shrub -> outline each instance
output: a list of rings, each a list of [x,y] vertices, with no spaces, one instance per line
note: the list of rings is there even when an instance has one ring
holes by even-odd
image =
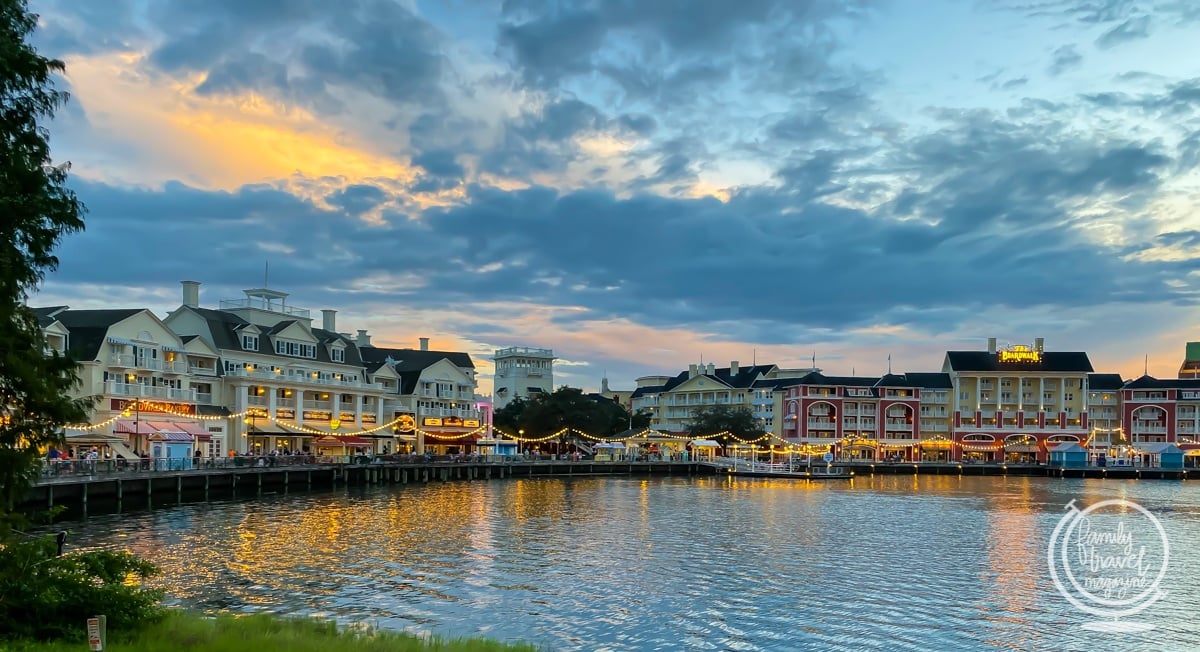
[[[0,546],[0,629],[0,638],[49,639],[55,638],[81,640],[86,636],[86,619],[99,614],[106,615],[109,629],[128,630],[156,621],[163,614],[159,603],[163,593],[144,587],[141,581],[154,575],[157,570],[153,565],[126,552],[96,551],[57,556],[57,545],[53,537],[22,540],[11,537]]]

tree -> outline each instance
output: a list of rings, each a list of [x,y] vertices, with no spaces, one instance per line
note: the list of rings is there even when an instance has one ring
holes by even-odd
[[[516,434],[523,426],[521,421],[529,402],[521,397],[516,397],[500,409],[495,411],[492,418],[493,425],[503,431],[509,434]]]
[[[55,89],[51,75],[64,71],[63,62],[40,56],[27,40],[37,23],[37,16],[29,12],[25,0],[0,0],[0,507],[8,517],[32,484],[42,449],[61,440],[63,425],[87,419],[87,401],[67,398],[76,381],[76,363],[70,357],[47,351],[37,317],[26,304],[29,294],[59,262],[53,251],[65,235],[83,230],[84,207],[66,184],[69,164],[52,165],[47,130],[42,126],[68,98],[66,93]]]
[[[714,405],[702,407],[694,411],[688,426],[688,435],[694,438],[714,439],[724,446],[734,443],[759,440],[765,433],[758,419],[755,418],[750,410],[743,406]]]

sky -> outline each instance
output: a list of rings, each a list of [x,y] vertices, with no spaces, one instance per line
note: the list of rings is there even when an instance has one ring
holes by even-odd
[[[1200,68],[1200,6],[1187,0],[750,0],[640,1],[326,0],[30,0],[41,21],[34,44],[67,65],[59,83],[72,97],[50,126],[55,161],[71,161],[72,185],[88,208],[86,232],[63,240],[59,265],[30,303],[78,308],[148,307],[163,315],[180,304],[180,280],[201,281],[201,305],[212,307],[266,281],[300,308],[337,308],[339,331],[369,330],[374,343],[470,351],[490,392],[491,352],[508,345],[553,348],[556,383],[595,389],[605,374],[613,388],[631,388],[639,375],[675,373],[694,362],[768,362],[847,375],[907,371],[938,371],[945,350],[983,350],[989,336],[1014,345],[1045,337],[1047,350],[1087,350],[1098,372],[1173,376],[1196,323],[1200,283]]]

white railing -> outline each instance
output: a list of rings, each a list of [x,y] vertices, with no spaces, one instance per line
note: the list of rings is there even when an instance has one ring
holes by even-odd
[[[196,392],[196,402],[201,404],[210,405],[212,404],[213,397],[212,393]]]
[[[1135,422],[1132,427],[1131,432],[1135,434],[1165,434],[1167,429],[1165,425],[1152,425]]]
[[[252,395],[247,397],[247,404],[251,406],[267,406],[267,397],[255,395]]]
[[[311,314],[309,310],[266,301],[260,298],[247,298],[245,299],[223,300],[219,301],[219,307],[221,310],[245,308],[252,308],[304,318],[309,318]]]
[[[285,383],[298,383],[310,385],[341,387],[348,387],[378,390],[383,388],[381,384],[352,380],[341,380],[329,378],[314,377],[310,374],[288,373],[276,372],[270,369],[254,369],[253,371],[244,369],[232,369],[225,374],[230,377],[270,380]]]
[[[813,420],[809,419],[807,426],[809,429],[832,430],[836,428],[836,424],[832,421],[824,420]]]
[[[167,373],[184,374],[188,372],[188,367],[187,363],[181,361],[169,362],[163,361],[161,364],[163,372]]]
[[[195,402],[196,392],[192,389],[181,389],[158,386],[150,386],[137,383],[121,383],[114,381],[107,381],[106,390],[109,395],[178,400],[190,402]]]
[[[295,408],[296,400],[293,398],[276,397],[276,408]]]
[[[125,367],[131,367],[135,366],[135,359],[133,355],[125,354],[115,354],[110,356],[109,362],[110,366]]]
[[[188,365],[188,373],[195,375],[201,375],[216,376],[216,368],[196,365]]]
[[[152,358],[140,358],[135,362],[138,368],[150,370],[162,370],[164,364],[160,360]]]
[[[912,423],[902,419],[887,419],[886,424],[889,429],[911,429]]]

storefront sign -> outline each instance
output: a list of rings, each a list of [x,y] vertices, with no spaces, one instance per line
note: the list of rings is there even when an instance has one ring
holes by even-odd
[[[303,418],[306,420],[330,420],[332,415],[330,411],[303,411]]]
[[[425,417],[422,422],[424,426],[442,426],[444,421],[440,418]]]
[[[999,351],[999,361],[1003,363],[1040,363],[1042,360],[1042,352],[1023,345],[1013,345],[1011,348]]]
[[[276,409],[276,418],[282,419],[293,420],[295,417],[295,409]]]
[[[354,412],[341,411],[339,417],[340,420],[346,422],[351,422],[355,420],[355,416]]]
[[[465,419],[462,424],[465,427],[471,428],[475,428],[480,426],[480,421],[476,419]]]
[[[441,425],[448,426],[452,426],[459,427],[463,426],[463,420],[459,417],[453,416],[448,417],[443,417]]]
[[[177,416],[192,416],[196,414],[196,409],[194,405],[174,403],[143,399],[111,399],[110,406],[111,410],[120,412],[124,410],[157,413],[172,413]]]
[[[397,414],[395,418],[397,421],[396,426],[398,430],[409,431],[413,430],[415,426],[415,420],[413,416],[408,414]]]
[[[364,413],[362,416],[362,421],[364,424],[368,423],[373,424],[377,423],[377,418],[375,414],[370,414]]]

